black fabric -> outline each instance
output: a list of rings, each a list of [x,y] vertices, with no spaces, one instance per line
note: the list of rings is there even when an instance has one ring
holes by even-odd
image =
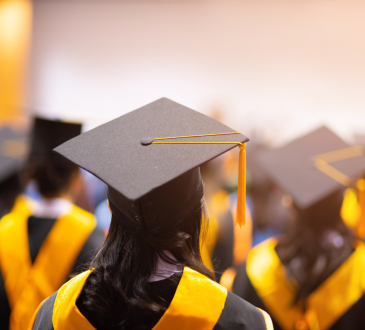
[[[232,292],[246,301],[250,303],[254,306],[259,308],[265,311],[270,314],[269,310],[266,307],[262,301],[257,294],[248,277],[246,270],[246,261],[236,268],[237,270],[237,274],[234,280],[232,288]],[[272,319],[275,330],[281,330],[281,329],[273,318]]]
[[[203,186],[201,180],[199,167],[184,174],[161,187],[158,188],[132,203],[121,194],[111,187],[108,187],[108,195],[109,203],[113,216],[116,216],[118,220],[122,222],[123,226],[127,231],[136,232],[140,232],[144,231],[156,237],[173,229],[189,215],[197,211],[198,207],[196,201],[203,197]]]
[[[28,241],[30,256],[33,264],[45,240],[55,223],[57,219],[46,218],[42,218],[31,216],[28,219]]]
[[[32,330],[54,330],[52,320],[54,304],[57,296],[58,291],[57,291],[48,298],[43,304],[39,310],[36,317]]]
[[[78,256],[71,272],[73,274],[79,273],[87,269],[88,264],[91,260],[97,253],[103,244],[105,239],[105,234],[100,228],[96,227],[89,236],[82,248]]]
[[[157,138],[230,132],[234,130],[211,118],[166,98],[158,100],[86,132],[56,148],[55,151],[96,176],[130,200],[135,201],[155,189],[162,186],[189,171],[237,146],[237,144],[152,144],[145,146],[141,144],[141,140],[147,137]],[[240,134],[213,136],[167,140],[165,142],[196,142],[204,141],[229,142],[233,141],[242,142],[248,141],[247,137]],[[165,205],[170,201],[166,200]]]
[[[361,330],[365,329],[365,319],[364,315],[365,307],[365,295],[363,295],[345,314],[341,316],[329,330],[345,330],[349,329],[354,330]]]
[[[10,308],[5,290],[3,278],[1,272],[0,273],[0,329],[9,329]]]
[[[175,273],[172,277],[160,281],[152,282],[148,283],[147,291],[151,299],[156,302],[163,304],[167,309],[170,304],[175,294],[177,288],[182,276],[182,272],[178,272],[180,273]],[[158,320],[152,319],[143,314],[141,314],[133,320],[128,323],[128,329],[134,330],[135,329],[140,329],[142,324],[144,329],[152,329],[156,324]],[[77,306],[81,312],[97,330],[109,330],[104,325],[104,321],[100,319],[93,313],[86,313],[82,306],[83,295],[83,291],[77,301]]]
[[[0,219],[5,215],[9,213],[11,210],[14,204],[16,198],[21,192],[22,186],[21,188],[21,183],[19,179],[19,174],[17,171],[16,173],[10,176],[6,179],[5,180],[0,182]]]
[[[72,123],[64,122],[57,120],[48,120],[44,118],[36,117],[34,120],[31,136],[30,157],[41,156],[47,156],[51,154],[53,149],[66,141],[71,139],[80,134],[81,132],[82,125],[78,123]]]
[[[212,255],[212,259],[217,281],[219,284],[220,278],[224,271],[233,265],[234,236],[234,224],[232,214],[230,211],[225,212],[225,213],[218,216],[218,231],[217,238]]]
[[[240,298],[236,295],[230,292],[228,293],[224,308],[220,317],[218,321],[213,330],[221,330],[225,329],[234,330],[266,330],[266,325],[265,320],[261,312],[255,307],[246,301]]]

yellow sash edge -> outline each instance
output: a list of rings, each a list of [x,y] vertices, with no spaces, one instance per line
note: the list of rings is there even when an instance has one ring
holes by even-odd
[[[274,330],[273,325],[271,318],[268,313],[261,309],[257,307],[256,307],[262,314],[264,318],[266,327],[267,330]]]
[[[76,302],[92,270],[88,270],[78,275],[62,286],[58,291],[54,305],[53,312],[52,321],[54,330],[75,330],[79,329],[88,330],[96,330],[90,323],[81,313],[76,306]]]

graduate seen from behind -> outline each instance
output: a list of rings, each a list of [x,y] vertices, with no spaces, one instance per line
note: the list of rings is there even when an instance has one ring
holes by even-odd
[[[69,275],[79,270],[82,265],[86,264],[101,246],[104,240],[103,232],[95,228],[96,222],[93,215],[76,206],[72,202],[76,196],[81,183],[79,169],[76,165],[52,151],[54,147],[80,134],[81,128],[80,124],[67,123],[36,118],[33,126],[30,147],[30,153],[24,169],[24,175],[28,180],[33,180],[41,196],[40,200],[35,201],[22,195],[18,197],[12,211],[0,220],[0,329],[22,330],[27,328],[39,304],[60,287],[69,279]]]
[[[89,270],[76,276],[42,304],[35,317],[32,329],[38,330],[147,329],[161,330],[166,329],[231,329],[270,329],[271,320],[268,315],[230,292],[215,282],[213,273],[203,264],[200,252],[202,232],[205,228],[203,187],[198,166],[239,145],[243,149],[248,138],[215,120],[167,99],[163,98],[96,128],[73,139],[58,147],[55,151],[97,176],[108,185],[108,200],[112,215],[110,230],[101,250],[91,263]],[[237,220],[244,221],[244,213],[239,209],[241,217]],[[244,197],[244,186],[241,184],[241,197]],[[244,150],[242,150],[242,170],[244,165]],[[244,198],[239,207],[244,207]]]
[[[364,293],[365,283],[365,246],[344,223],[341,218],[340,213],[345,188],[356,185],[356,181],[365,171],[364,147],[351,147],[326,127],[320,128],[275,150],[263,151],[258,158],[258,163],[272,181],[286,193],[291,195],[298,217],[289,227],[283,236],[267,240],[251,250],[245,263],[237,268],[237,275],[233,278],[232,291],[246,300],[270,313],[276,330],[348,330],[365,329],[365,297]],[[363,220],[358,223],[360,227],[364,225]]]

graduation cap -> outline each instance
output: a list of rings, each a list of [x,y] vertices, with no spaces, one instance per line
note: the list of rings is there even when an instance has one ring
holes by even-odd
[[[357,181],[365,172],[365,151],[363,146],[350,146],[330,130],[326,127],[321,127],[308,134],[295,140],[280,148],[263,152],[258,157],[259,164],[272,180],[287,193],[291,195],[294,203],[300,210],[308,209],[316,206],[318,209],[328,201],[328,197],[347,187],[355,186]]]
[[[125,228],[133,232],[142,230],[156,236],[171,229],[184,219],[194,206],[191,202],[197,194],[203,195],[199,166],[239,145],[241,149],[239,201],[237,222],[241,225],[244,221],[245,179],[245,142],[249,141],[245,136],[211,118],[168,99],[162,98],[85,133],[57,147],[55,151],[96,176],[108,185],[109,203],[113,213],[123,224]]]
[[[77,123],[64,122],[59,120],[51,120],[39,117],[35,117],[34,119],[32,132],[31,136],[30,157],[48,156],[53,154],[53,149],[59,145],[72,138],[73,138],[81,133],[82,125],[83,124]]]

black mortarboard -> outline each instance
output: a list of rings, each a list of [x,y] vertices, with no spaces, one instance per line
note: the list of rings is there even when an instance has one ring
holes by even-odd
[[[34,156],[47,156],[51,154],[53,149],[66,141],[73,138],[81,133],[82,124],[78,123],[74,123],[64,122],[57,120],[50,120],[38,117],[34,118],[33,128],[31,135],[31,140],[30,153],[31,157]]]
[[[344,187],[354,185],[356,181],[365,171],[364,147],[351,147],[335,134],[326,127],[321,127],[308,134],[295,140],[280,148],[262,152],[258,157],[259,164],[276,185],[283,189],[286,193],[290,194],[295,205],[300,209],[307,209],[326,200],[327,197],[339,191]]]
[[[136,232],[140,227],[154,235],[165,232],[175,226],[189,211],[189,203],[197,193],[203,194],[199,166],[239,145],[244,144],[248,139],[230,128],[211,118],[168,99],[163,98],[122,116],[83,134],[58,147],[54,150],[96,176],[108,185],[109,200],[113,211],[128,229]],[[186,137],[157,140],[157,138],[176,137]],[[216,135],[219,133],[233,133],[225,135]],[[207,134],[213,136],[194,136]]]

